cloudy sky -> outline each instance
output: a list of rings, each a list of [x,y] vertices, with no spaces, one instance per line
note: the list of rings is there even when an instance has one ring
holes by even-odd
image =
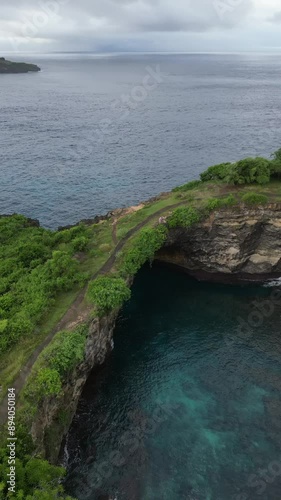
[[[0,52],[21,51],[75,51],[84,50],[101,52],[124,51],[242,51],[272,51],[281,50],[281,0],[1,0],[0,9]]]

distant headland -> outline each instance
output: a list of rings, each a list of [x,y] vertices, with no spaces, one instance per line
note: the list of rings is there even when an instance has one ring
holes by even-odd
[[[22,63],[12,62],[7,60],[3,57],[0,57],[0,74],[10,74],[23,73],[34,72],[38,72],[41,70],[37,65],[33,64]]]

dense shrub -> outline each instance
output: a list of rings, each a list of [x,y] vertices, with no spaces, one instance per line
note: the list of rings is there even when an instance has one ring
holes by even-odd
[[[122,306],[124,302],[130,299],[131,292],[126,283],[122,278],[106,276],[102,276],[90,283],[88,290],[88,297],[91,302],[96,305],[99,316],[102,316],[109,312]]]
[[[85,251],[88,245],[88,238],[84,236],[79,236],[81,237],[76,237],[72,242],[72,247],[74,252]]]
[[[57,370],[50,368],[44,368],[38,373],[37,380],[37,387],[38,393],[41,398],[45,396],[54,396],[58,395],[61,391],[62,386],[61,383],[60,376]]]
[[[215,165],[210,167],[204,172],[200,174],[201,181],[206,182],[206,181],[223,180],[226,178],[233,164],[229,163],[223,163],[221,164]]]
[[[9,321],[4,333],[0,334],[0,346],[1,350],[5,349],[16,342],[19,338],[30,334],[44,313],[46,312],[53,302],[54,298],[59,291],[66,291],[72,289],[76,284],[85,282],[86,276],[79,272],[79,263],[68,254],[64,252],[54,251],[52,258],[45,263],[38,266],[28,274],[23,274],[8,293],[4,294],[0,297],[0,308],[3,318]]]
[[[10,217],[0,217],[0,320],[6,320],[5,328],[0,329],[0,352],[4,352],[21,338],[30,334],[45,313],[53,303],[57,293],[70,290],[78,284],[82,284],[87,277],[80,272],[80,263],[72,257],[76,251],[86,247],[89,239],[89,231],[83,224],[60,233],[52,232],[39,227],[33,222],[22,216],[15,215]]]
[[[281,162],[281,148],[279,149],[272,154],[271,157],[273,157],[273,159]]]
[[[0,352],[4,351],[10,346],[16,343],[20,337],[28,335],[33,331],[35,324],[29,317],[28,313],[23,312],[19,312],[15,314],[15,316],[8,320],[7,326],[4,332],[0,336]]]
[[[266,195],[255,193],[247,193],[243,195],[242,200],[245,204],[252,205],[260,205],[268,203],[268,198]]]
[[[169,228],[182,227],[188,227],[194,224],[199,222],[201,220],[201,216],[199,212],[195,208],[189,207],[181,207],[177,209],[173,212],[173,213],[168,219],[167,223]]]
[[[256,157],[258,158],[248,158],[244,159],[233,165],[226,178],[226,182],[234,184],[252,184],[256,183],[262,185],[268,183],[270,180],[270,161],[263,158]]]
[[[56,243],[63,243],[67,244],[74,241],[75,239],[83,237],[87,238],[88,241],[90,233],[89,230],[85,224],[81,223],[80,224],[69,229],[67,229],[61,230],[55,233],[54,238]]]
[[[58,333],[50,344],[43,350],[33,368],[25,388],[24,393],[26,400],[31,406],[38,405],[45,397],[52,396],[57,396],[61,393],[62,384],[67,374],[77,366],[83,359],[85,348],[86,338],[88,329],[86,325],[82,325],[73,331],[63,331]]]
[[[60,251],[55,251],[51,259],[47,261],[43,269],[39,269],[39,273],[41,277],[45,278],[46,288],[53,292],[64,290],[66,291],[72,288],[74,284],[78,283],[83,281],[85,277],[79,271],[79,263],[68,254],[68,253]],[[38,276],[37,273],[34,273],[35,276]]]
[[[42,352],[42,357],[50,368],[57,370],[61,377],[62,377],[74,368],[77,364],[83,360],[86,338],[87,328],[83,327],[71,332],[67,331],[60,332],[56,335],[54,341]]]
[[[8,320],[6,319],[4,320],[0,320],[0,334],[4,332],[6,329],[8,324]]]
[[[30,381],[27,385],[25,391],[25,396],[31,401],[37,404],[46,397],[51,396],[57,396],[60,394],[62,387],[60,376],[57,370],[47,367],[42,367],[34,377],[32,376]]]
[[[270,174],[272,179],[280,179],[281,177],[281,160],[274,160],[270,162]]]
[[[211,212],[220,208],[223,207],[223,204],[221,199],[216,198],[212,198],[208,200],[205,206],[205,208],[207,212]]]
[[[225,163],[217,165],[211,167],[201,174],[201,180],[205,182],[208,181],[212,181],[216,180],[223,181],[229,184],[241,185],[246,184],[252,184],[256,183],[261,185],[269,182],[271,174],[275,173],[277,176],[281,170],[281,160],[277,152],[273,162],[261,157],[253,158],[248,158],[241,160],[236,163]]]
[[[64,495],[63,489],[60,483],[66,472],[63,468],[54,466],[42,459],[33,457],[35,450],[33,442],[28,428],[19,422],[19,408],[17,414],[17,434],[16,455],[15,464],[8,463],[9,457],[9,452],[6,445],[7,441],[7,431],[1,432],[0,459],[0,499],[24,500],[37,498],[40,499],[52,500],[56,498],[69,498]],[[11,465],[15,466],[16,470],[16,494],[7,491],[7,474],[10,470]],[[38,493],[40,490],[41,498]]]
[[[148,261],[153,259],[156,253],[163,245],[166,239],[167,235],[167,229],[164,225],[160,225],[155,228],[149,229],[143,229],[138,235],[131,246],[126,252],[123,262],[121,266],[121,273],[126,276],[128,275],[131,276],[135,275],[142,266]]]
[[[29,486],[33,487],[43,483],[49,484],[53,481],[57,482],[61,478],[65,471],[61,468],[50,465],[47,461],[31,458],[27,463],[25,467],[25,471],[27,476],[27,482]]]
[[[262,184],[267,184],[270,180],[270,162],[264,158],[247,158],[244,160],[239,161],[231,171],[229,178],[229,182],[231,182],[234,184],[255,184],[253,183]]]
[[[223,199],[224,206],[233,206],[238,203],[237,202],[236,198],[231,193],[230,195],[224,198]]]
[[[9,217],[1,216],[0,219],[0,242],[2,246],[7,243],[10,244],[12,238],[17,238],[28,230],[29,233],[33,230],[31,222],[27,218],[22,215],[14,215]],[[39,228],[34,228],[37,230]]]
[[[185,184],[177,187],[172,190],[174,192],[184,192],[189,191],[195,189],[200,186],[202,182],[199,180],[195,180]]]
[[[30,242],[23,243],[18,246],[18,259],[19,263],[22,263],[24,267],[30,267],[35,260],[37,265],[45,261],[51,257],[51,249],[43,244],[35,241],[34,243]]]
[[[270,163],[270,170],[271,176],[274,180],[274,178],[280,179],[281,177],[281,149],[279,149],[274,153],[272,155],[273,160]]]
[[[55,466],[50,464],[46,461],[34,456],[35,452],[35,448],[28,428],[20,422],[19,416],[22,410],[17,410],[17,433],[16,456],[15,464],[8,463],[9,458],[9,454],[7,446],[7,431],[1,432],[0,457],[0,499],[19,500],[52,500],[56,499],[73,500],[65,494],[62,485],[60,484],[66,472],[64,468]],[[16,467],[16,494],[7,491],[7,473],[9,473],[11,464]]]
[[[7,475],[10,471],[10,465],[8,459],[6,448],[0,451],[0,499],[21,500],[52,500],[57,499],[72,500],[71,497],[65,495],[63,488],[60,483],[66,472],[64,468],[51,465],[45,460],[37,458],[31,458],[28,455],[21,458],[17,458],[14,465],[16,469],[16,494],[7,491]]]

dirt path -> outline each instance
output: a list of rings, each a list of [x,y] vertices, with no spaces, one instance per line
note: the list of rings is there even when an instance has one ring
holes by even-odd
[[[34,364],[41,353],[48,345],[59,331],[64,330],[71,322],[83,320],[83,316],[82,312],[79,308],[85,296],[88,285],[88,283],[80,292],[71,306],[56,326],[44,340],[35,350],[25,365],[21,370],[18,376],[12,385],[18,398],[20,392],[25,384],[26,380],[29,375]],[[168,211],[167,210],[176,208],[184,204],[186,202],[179,202],[179,203],[168,206],[154,213],[129,231],[123,239],[119,241],[111,255],[104,265],[90,278],[91,281],[95,279],[100,275],[108,273],[114,265],[117,255],[122,249],[131,237],[156,217]],[[0,404],[0,425],[5,423],[7,419],[7,397],[6,395]],[[117,241],[116,230],[116,223],[113,226],[113,240]]]

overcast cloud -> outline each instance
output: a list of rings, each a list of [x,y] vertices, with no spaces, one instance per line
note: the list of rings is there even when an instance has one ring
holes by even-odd
[[[278,50],[281,46],[281,35],[280,31],[281,19],[280,0],[1,0],[0,13],[0,51],[5,52],[15,50],[24,51],[73,50],[114,51],[129,50],[173,51]]]

